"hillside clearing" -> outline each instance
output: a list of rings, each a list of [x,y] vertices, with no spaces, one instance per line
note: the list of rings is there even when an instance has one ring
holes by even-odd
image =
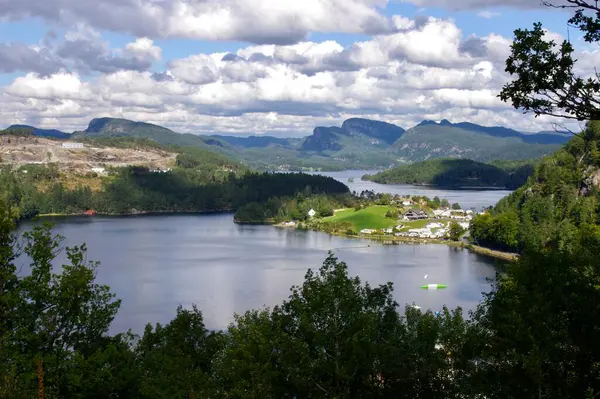
[[[367,229],[367,228],[374,229],[388,228],[393,227],[399,224],[399,220],[387,218],[385,216],[386,212],[396,209],[396,208],[389,206],[373,206],[357,211],[353,209],[349,209],[337,212],[335,215],[324,219],[327,222],[349,222],[354,226],[356,230]]]

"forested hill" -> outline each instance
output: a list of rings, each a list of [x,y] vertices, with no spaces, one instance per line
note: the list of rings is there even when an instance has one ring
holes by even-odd
[[[526,247],[545,247],[549,245],[565,245],[578,230],[589,228],[598,230],[600,226],[600,121],[590,122],[581,136],[574,137],[565,147],[552,155],[542,159],[536,167],[532,176],[526,184],[499,202],[489,215],[476,217],[471,225],[471,235],[475,241],[481,245],[511,251],[519,251]]]
[[[61,139],[65,140],[70,138],[71,134],[66,133],[59,130],[53,129],[40,129],[32,126],[26,125],[12,125],[0,132],[4,134],[14,134],[18,135],[25,134],[30,134],[35,136],[42,137]]]
[[[452,127],[474,132],[481,133],[494,137],[505,138],[518,138],[527,143],[544,144],[563,144],[567,142],[570,137],[569,133],[559,132],[540,132],[533,134],[527,134],[508,128],[500,126],[483,126],[468,122],[452,123],[445,119],[442,119],[439,123],[429,120],[422,121],[422,122],[416,126],[429,126]]]
[[[515,189],[524,184],[533,172],[533,163],[528,161],[498,161],[488,164],[466,159],[434,159],[407,165],[403,165],[372,175],[363,176],[363,179],[385,184],[401,184],[430,185],[442,187],[489,187]]]

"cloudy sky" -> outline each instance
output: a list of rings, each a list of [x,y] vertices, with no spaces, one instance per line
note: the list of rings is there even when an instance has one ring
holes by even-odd
[[[514,28],[529,28],[539,20],[558,41],[569,34],[578,49],[581,68],[590,71],[600,63],[599,49],[587,47],[573,29],[567,32],[567,13],[542,7],[539,0],[0,0],[0,126],[22,123],[68,131],[84,129],[93,117],[110,116],[162,124],[180,132],[239,134],[309,135],[316,125],[339,125],[347,117],[358,116],[393,122],[407,129],[424,119],[476,122],[485,125],[503,125],[526,131],[551,130],[551,119],[521,114],[496,97],[508,77],[503,71]]]

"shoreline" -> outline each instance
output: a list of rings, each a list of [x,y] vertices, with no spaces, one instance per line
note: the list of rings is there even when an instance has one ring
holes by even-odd
[[[87,215],[84,213],[74,213],[70,214],[64,213],[52,213],[38,214],[27,220],[31,220],[37,218],[64,217],[87,217],[91,218],[98,217],[123,217],[163,215],[193,215],[202,214],[200,215],[210,214],[233,213],[233,210],[219,210],[197,211],[188,210],[176,211],[141,211],[126,213],[111,213],[97,212],[93,215]]]
[[[402,237],[379,235],[372,236],[358,235],[350,235],[340,232],[328,232],[306,228],[306,230],[316,231],[334,236],[358,239],[368,240],[382,243],[382,245],[396,245],[403,244],[412,245],[429,244],[446,245],[450,247],[465,249],[474,253],[484,256],[509,262],[516,262],[519,258],[518,254],[499,251],[479,246],[461,241],[454,241],[442,239],[438,239],[411,237]],[[279,228],[285,228],[298,229],[297,225],[284,225],[285,222],[271,225],[274,227]]]
[[[431,188],[435,189],[444,190],[467,191],[514,191],[515,189],[507,187],[489,186],[446,186],[427,183],[407,183],[409,182],[401,183],[387,183],[379,182],[369,179],[365,179],[367,180],[361,178],[362,181],[368,181],[372,183],[383,185],[405,185],[417,187]]]
[[[394,245],[405,244],[412,245],[429,244],[446,245],[450,247],[465,249],[477,254],[509,262],[516,262],[520,256],[517,254],[499,251],[479,246],[461,241],[456,242],[451,240],[411,237],[402,237],[379,235],[370,236],[360,235],[350,235],[340,232],[328,232],[306,228],[306,230],[316,231],[334,236],[374,241],[387,245]],[[126,217],[162,215],[201,215],[212,214],[231,213],[234,211],[228,210],[221,210],[219,211],[145,211],[132,213],[120,214],[97,213],[94,215],[86,215],[82,213],[71,214],[57,213],[38,214],[33,219],[37,218],[68,217],[87,217],[92,218],[96,216],[109,217]],[[286,222],[276,224],[268,222],[240,222],[232,219],[233,223],[241,225],[266,225],[278,228],[287,228],[298,229],[298,225],[285,225]]]

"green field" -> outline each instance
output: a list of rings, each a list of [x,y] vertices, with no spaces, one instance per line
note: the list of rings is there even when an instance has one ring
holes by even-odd
[[[390,210],[397,210],[397,208],[386,206],[371,206],[358,211],[351,209],[347,209],[339,211],[333,216],[325,218],[322,221],[329,222],[348,222],[352,224],[357,232],[363,229],[376,229],[391,228],[401,224],[405,226],[401,231],[407,231],[410,229],[425,227],[432,220],[428,220],[405,221],[400,219],[396,220],[385,217],[386,212]]]
[[[324,219],[324,221],[346,222],[350,222],[358,232],[362,229],[373,229],[390,228],[402,223],[398,220],[391,219],[385,217],[386,212],[395,208],[387,206],[371,206],[356,212],[354,209],[350,209],[339,211],[333,216]]]

